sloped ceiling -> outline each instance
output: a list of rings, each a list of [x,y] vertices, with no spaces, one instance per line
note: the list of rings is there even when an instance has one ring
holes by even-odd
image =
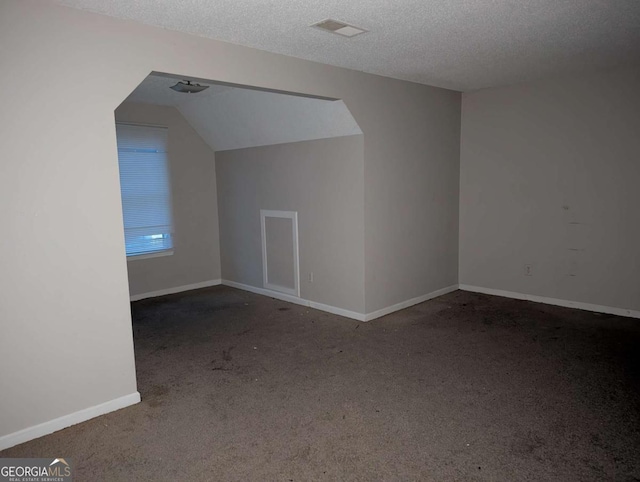
[[[301,141],[362,134],[361,130],[343,101],[333,101],[211,84],[207,90],[197,94],[178,93],[168,88],[176,83],[176,79],[151,74],[131,94],[125,101],[171,106],[176,107],[203,139],[216,151],[220,151]]]

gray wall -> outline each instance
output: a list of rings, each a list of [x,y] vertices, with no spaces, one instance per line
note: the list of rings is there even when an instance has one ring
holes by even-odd
[[[365,134],[365,231],[366,309],[367,313],[453,285],[458,284],[458,225],[460,118],[460,93],[437,89],[425,89],[415,84],[387,86],[384,95],[370,101],[374,107],[385,114],[374,119],[366,116],[366,125],[355,115]]]
[[[638,210],[640,206],[640,71],[625,70],[481,91],[463,95],[462,147],[461,152],[460,283],[482,287],[634,310],[640,310],[640,227]],[[532,264],[532,276],[524,276],[524,264]]]
[[[364,313],[364,207],[363,136],[359,135],[218,152],[216,158],[220,222],[222,275],[224,279],[258,287],[263,287],[260,209],[291,211],[298,211],[300,271],[300,293],[302,298],[360,313]],[[310,284],[308,275],[314,272],[314,281]]]
[[[439,183],[450,184],[458,165],[450,141],[457,137],[457,127],[447,119],[457,116],[460,95],[453,92],[319,64],[54,5],[46,0],[5,0],[0,3],[0,46],[0,65],[8,67],[28,96],[16,95],[14,88],[0,89],[0,205],[0,224],[6,229],[0,252],[0,308],[0,392],[12,394],[0,400],[0,436],[134,393],[136,386],[113,111],[151,71],[342,99],[364,132],[366,261],[367,310],[406,299],[425,289],[432,290],[455,279],[457,245],[455,223],[437,215],[438,211],[456,213],[458,198],[455,189],[445,196]],[[421,219],[426,205],[426,218],[436,221],[432,229],[412,231],[412,221],[398,220],[409,213]],[[419,174],[424,162],[430,165],[425,183],[407,174],[397,174],[399,166]],[[443,128],[438,117],[453,129],[440,139]],[[410,179],[407,189],[396,181]],[[354,304],[363,304],[359,295]],[[62,373],[66,383],[58,383]]]
[[[184,118],[176,108],[126,102],[119,106],[115,115],[117,121],[168,126],[168,155],[172,198],[174,233],[174,255],[148,259],[128,260],[127,264],[130,295],[134,295],[207,281],[220,279],[220,265],[216,185],[214,153]]]

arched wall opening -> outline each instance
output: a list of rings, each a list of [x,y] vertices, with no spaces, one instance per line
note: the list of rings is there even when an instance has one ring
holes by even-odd
[[[357,295],[364,280],[358,278],[359,270],[353,264],[363,250],[358,230],[362,229],[363,169],[364,158],[362,132],[344,102],[238,86],[221,85],[212,81],[152,73],[143,80],[116,110],[116,122],[152,126],[175,124],[168,131],[168,164],[176,234],[172,238],[178,245],[163,256],[152,257],[133,255],[128,257],[130,295],[135,300],[223,280],[251,288],[263,289],[264,264],[261,259],[259,210],[298,211],[300,256],[297,291],[300,302],[326,304],[327,309],[353,311],[356,317],[364,312],[363,300]],[[198,93],[179,93],[169,88],[185,78],[208,88]]]
[[[356,264],[362,249],[362,201],[364,197],[363,133],[343,101],[220,84],[207,80],[153,73],[146,77],[115,111],[130,300],[134,301],[223,284],[362,320],[365,306],[360,295],[364,281]],[[144,315],[144,305],[133,304],[134,337],[137,358],[148,356],[145,341],[152,337],[153,322]],[[143,135],[165,135],[163,154],[167,179],[157,172],[160,153],[151,153]],[[148,379],[147,359],[136,361],[144,366],[137,379],[143,399],[153,385]],[[207,88],[197,93],[180,93],[170,88],[180,82],[190,82]],[[179,305],[171,314],[182,321],[173,330],[189,330],[189,313],[180,313]],[[216,313],[216,290],[209,290],[201,295],[201,303],[210,303],[212,313]],[[277,228],[289,218],[276,213],[292,213],[295,223],[283,228]],[[165,180],[168,197],[155,200]],[[293,236],[295,246],[286,242]],[[137,141],[140,151],[131,148]],[[171,348],[170,339],[162,344]]]

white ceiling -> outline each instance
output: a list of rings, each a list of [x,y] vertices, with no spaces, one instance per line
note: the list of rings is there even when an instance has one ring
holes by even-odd
[[[214,151],[218,151],[361,134],[361,130],[343,101],[330,101],[284,94],[200,83],[211,87],[197,94],[178,93],[168,88],[176,83],[176,79],[163,76],[149,75],[124,102],[137,102],[176,107],[190,124]]]
[[[640,62],[640,0],[207,0],[54,0],[59,3],[104,14],[319,62],[406,80],[463,91],[508,84],[572,72],[579,72]],[[368,33],[352,38],[341,37],[308,26],[326,18],[332,18],[366,29]]]
[[[178,107],[181,104],[191,99],[204,100],[223,92],[233,90],[235,88],[221,85],[205,84],[196,80],[194,83],[202,85],[209,85],[209,88],[197,94],[189,94],[177,92],[169,88],[181,79],[152,75],[146,77],[140,85],[127,97],[126,101]]]

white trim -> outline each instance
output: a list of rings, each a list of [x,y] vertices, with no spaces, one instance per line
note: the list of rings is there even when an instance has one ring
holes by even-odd
[[[284,293],[270,290],[269,289],[257,287],[223,279],[221,284],[227,286],[258,294],[304,306],[308,306],[308,301],[304,299]]]
[[[394,312],[451,292],[458,289],[458,285],[453,285],[416,298],[411,299],[376,311],[368,314],[364,314],[309,300],[270,290],[223,279],[221,284],[228,286],[277,299],[316,309],[359,321],[369,321]]]
[[[365,316],[364,314],[327,305],[287,294],[263,288],[256,287],[228,280],[223,279],[222,284],[227,286],[285,301],[300,305],[309,307],[334,314],[360,321],[365,321]]]
[[[165,250],[156,252],[143,254],[127,256],[127,261],[134,261],[155,258],[169,256],[173,255],[174,253],[173,249],[168,249],[170,250]]]
[[[43,423],[0,437],[0,451],[49,434],[102,415],[139,403],[141,399],[138,391],[131,394],[78,411]]]
[[[541,303],[589,311],[593,312],[610,314],[627,317],[636,318],[640,318],[640,311],[579,302],[559,299],[540,296],[507,291],[462,284],[458,285],[460,290],[504,297]]]
[[[299,255],[298,236],[298,227],[297,212],[292,211],[264,210],[260,209],[261,223],[261,234],[262,250],[263,272],[263,287],[271,291],[276,291],[295,296],[300,297]],[[270,283],[268,279],[268,269],[266,239],[266,217],[291,219],[292,223],[292,236],[294,261],[294,288],[284,287]]]
[[[427,294],[404,301],[372,312],[365,315],[365,321],[370,321],[386,315],[409,307],[429,300],[449,293],[457,290],[459,285],[455,284],[432,292]]]
[[[364,314],[348,310],[317,302],[312,301],[308,301],[308,306],[311,308],[352,319],[359,321],[366,321],[366,315]]]
[[[208,287],[219,285],[221,284],[221,279],[216,279],[192,284],[174,287],[130,296],[130,301],[138,301],[144,299],[167,295],[172,294]]]

